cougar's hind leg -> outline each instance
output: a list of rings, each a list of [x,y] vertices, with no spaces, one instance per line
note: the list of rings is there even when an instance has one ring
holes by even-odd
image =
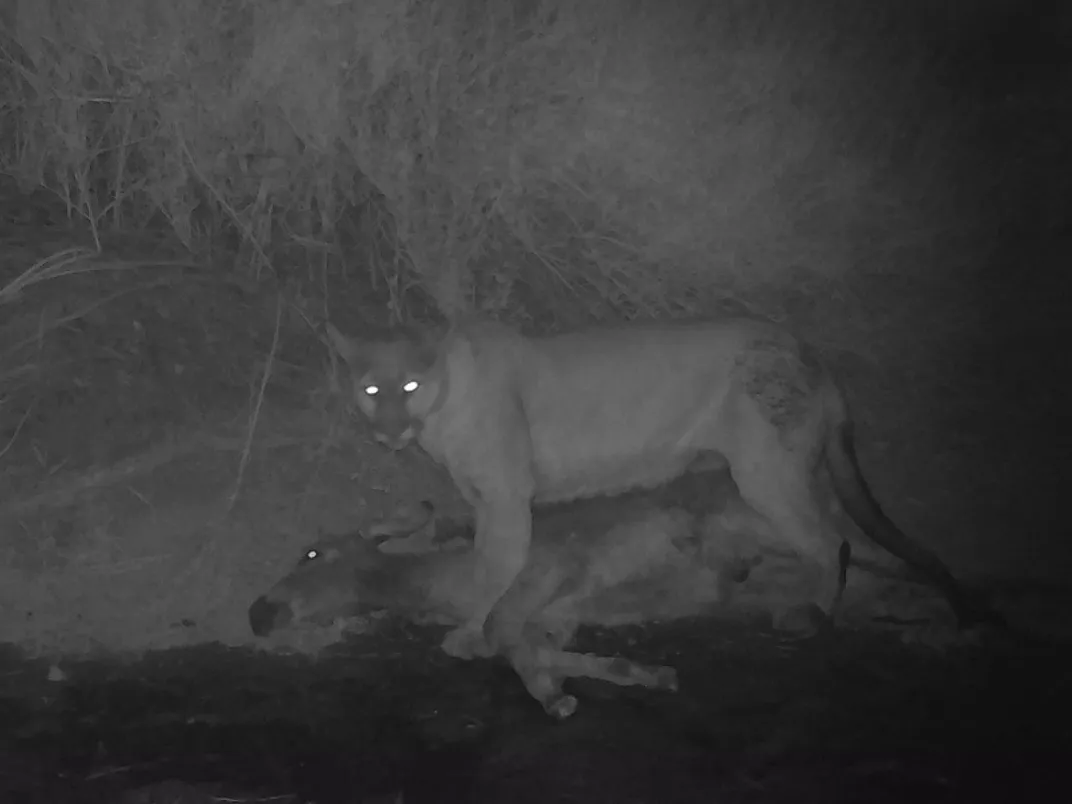
[[[812,635],[833,615],[840,596],[840,581],[839,550],[843,542],[833,525],[824,514],[814,493],[807,468],[792,455],[782,451],[766,455],[753,455],[733,466],[733,475],[743,499],[770,522],[780,539],[799,556],[801,577],[799,600],[786,602],[773,612],[775,628],[803,635]]]

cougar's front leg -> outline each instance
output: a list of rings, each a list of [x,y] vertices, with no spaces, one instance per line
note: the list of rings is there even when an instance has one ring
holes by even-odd
[[[507,591],[527,562],[532,528],[531,503],[535,493],[535,475],[529,425],[520,401],[507,387],[487,396],[491,404],[471,413],[477,434],[453,457],[451,473],[459,487],[468,485],[476,516],[474,583],[477,591],[468,620],[445,637],[442,648],[447,654],[459,658],[491,655],[492,651],[484,635],[485,624],[494,607]]]
[[[525,565],[528,555],[532,528],[530,498],[511,494],[498,499],[482,500],[476,511],[475,561],[473,582],[478,592],[468,620],[445,637],[441,647],[448,655],[463,659],[490,656],[494,652],[484,635],[485,625],[493,609],[506,593]]]

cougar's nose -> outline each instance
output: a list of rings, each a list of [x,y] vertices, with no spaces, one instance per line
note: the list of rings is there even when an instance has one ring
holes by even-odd
[[[281,602],[268,600],[265,596],[261,596],[250,606],[248,617],[252,632],[259,637],[266,637],[274,631],[288,624],[293,616],[293,612],[288,604]]]
[[[379,432],[375,434],[376,440],[383,444],[394,451],[402,450],[411,444],[414,439],[416,432],[414,428],[410,427],[396,435]]]

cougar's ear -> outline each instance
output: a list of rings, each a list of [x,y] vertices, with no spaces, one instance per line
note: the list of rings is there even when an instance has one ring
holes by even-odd
[[[417,348],[417,355],[422,371],[428,372],[435,367],[439,359],[440,353],[440,343],[423,339]]]
[[[445,332],[438,327],[422,327],[407,326],[398,331],[404,337],[409,347],[409,355],[416,363],[415,368],[423,372],[429,371],[435,366],[439,359],[444,339]]]
[[[325,331],[328,343],[351,369],[355,369],[362,364],[362,348],[360,342],[356,339],[345,336],[330,321],[325,323]]]

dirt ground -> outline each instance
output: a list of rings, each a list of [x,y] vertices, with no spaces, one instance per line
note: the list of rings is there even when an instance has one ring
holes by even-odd
[[[795,645],[756,629],[692,621],[665,628],[587,635],[584,648],[607,650],[629,645],[629,657],[671,662],[681,670],[681,691],[675,694],[639,693],[594,683],[576,685],[582,708],[570,721],[554,722],[529,698],[508,668],[494,663],[461,664],[438,655],[434,636],[413,628],[389,627],[375,639],[358,638],[336,645],[317,661],[213,645],[157,652],[126,666],[96,660],[65,664],[66,681],[48,681],[47,668],[6,653],[0,661],[0,795],[8,802],[208,802],[212,801],[421,802],[835,802],[966,801],[993,796],[1015,800],[1043,800],[1056,787],[1071,735],[1064,714],[1072,701],[1068,672],[1069,647],[1020,644],[943,656],[907,648],[887,639],[843,634]]]
[[[1053,506],[1065,475],[1057,422],[1060,349],[1051,349],[1064,327],[1058,277],[1067,243],[1038,247],[1035,272],[1007,288],[985,278],[968,294],[951,287],[875,286],[867,329],[890,333],[867,349],[874,362],[835,349],[830,358],[845,378],[856,413],[863,467],[892,516],[941,552],[961,575],[987,579],[1022,634],[941,653],[877,634],[841,633],[794,643],[753,627],[701,621],[586,635],[586,648],[679,668],[682,690],[673,696],[578,683],[582,709],[567,723],[551,723],[504,665],[454,662],[434,650],[440,633],[386,622],[365,635],[305,634],[264,646],[249,633],[245,608],[289,566],[316,533],[364,526],[402,499],[431,498],[445,515],[465,513],[445,474],[418,452],[393,455],[343,434],[324,349],[304,323],[315,304],[292,291],[284,304],[217,268],[181,266],[162,240],[113,242],[91,272],[39,282],[0,310],[0,800],[15,802],[373,801],[588,802],[960,801],[986,794],[1028,799],[1053,789],[1071,737],[1061,712],[1072,711],[1068,634],[1068,550],[1058,536]],[[61,226],[22,223],[3,217],[3,286],[37,260],[83,240]],[[331,303],[334,320],[356,330],[363,302],[337,294]],[[851,321],[825,328],[834,340],[851,341]],[[818,306],[801,315],[805,330],[827,319]]]

